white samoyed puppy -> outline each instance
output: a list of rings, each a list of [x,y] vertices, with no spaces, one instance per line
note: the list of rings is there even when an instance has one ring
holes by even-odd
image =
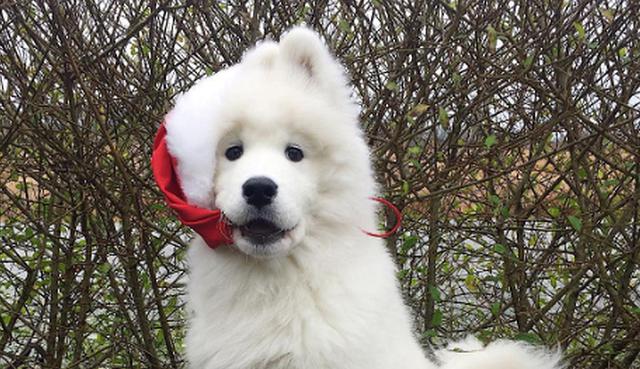
[[[264,41],[245,54],[241,62],[202,80],[178,99],[174,109],[166,116],[167,147],[176,160],[182,191],[190,203],[202,207],[220,209],[232,225],[234,244],[211,249],[197,236],[189,248],[190,276],[188,286],[190,321],[186,343],[188,361],[193,369],[416,369],[420,368],[527,369],[556,368],[558,358],[514,342],[498,342],[483,348],[477,340],[469,339],[436,354],[436,362],[428,361],[414,334],[410,313],[403,301],[392,260],[381,240],[367,235],[362,230],[376,230],[376,204],[369,199],[377,190],[368,150],[358,119],[359,108],[352,100],[342,68],[314,32],[297,27],[284,35],[279,43]]]

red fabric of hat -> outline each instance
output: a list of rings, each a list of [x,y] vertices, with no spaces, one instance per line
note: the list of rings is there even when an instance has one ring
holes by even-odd
[[[163,122],[160,127],[154,141],[151,165],[155,180],[164,195],[166,202],[175,212],[182,223],[191,228],[201,236],[210,248],[215,248],[221,245],[233,243],[231,226],[224,221],[222,213],[218,208],[213,210],[198,207],[188,203],[181,189],[175,168],[176,164],[176,160],[172,157],[167,148],[166,139],[166,130]]]

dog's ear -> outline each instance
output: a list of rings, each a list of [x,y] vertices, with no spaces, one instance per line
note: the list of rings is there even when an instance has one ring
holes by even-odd
[[[350,92],[344,70],[342,66],[332,55],[317,33],[303,26],[300,26],[292,29],[281,37],[279,44],[280,48],[280,55],[287,69],[303,73],[309,80],[313,84],[323,90],[330,96],[340,103],[351,100],[349,96]]]
[[[332,59],[327,48],[322,42],[317,34],[309,29],[304,27],[297,27],[286,33],[281,39],[280,43],[281,49],[284,59],[303,71],[310,77],[317,80],[328,66],[335,63]]]

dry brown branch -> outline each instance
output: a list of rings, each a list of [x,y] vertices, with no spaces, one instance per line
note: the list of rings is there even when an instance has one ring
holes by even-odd
[[[388,241],[400,269],[399,278],[417,317],[416,326],[425,343],[437,344],[472,331],[483,339],[515,338],[565,347],[571,368],[627,368],[640,366],[640,16],[640,3],[624,0],[564,2],[534,1],[230,1],[221,2],[38,0],[0,3],[0,344],[0,368],[184,367],[184,256],[187,234],[163,205],[148,168],[152,136],[174,97],[199,79],[238,61],[246,47],[264,38],[276,38],[294,24],[306,23],[320,33],[345,65],[353,85],[385,194],[405,211],[403,232]]]

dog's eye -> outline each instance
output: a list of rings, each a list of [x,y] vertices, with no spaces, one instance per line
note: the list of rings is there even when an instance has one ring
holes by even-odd
[[[225,156],[228,160],[232,161],[236,160],[242,156],[243,152],[243,148],[239,145],[235,145],[228,148],[225,152]]]
[[[304,154],[302,150],[298,147],[294,146],[288,146],[285,151],[285,153],[288,159],[294,162],[298,162],[302,160],[304,156]]]

